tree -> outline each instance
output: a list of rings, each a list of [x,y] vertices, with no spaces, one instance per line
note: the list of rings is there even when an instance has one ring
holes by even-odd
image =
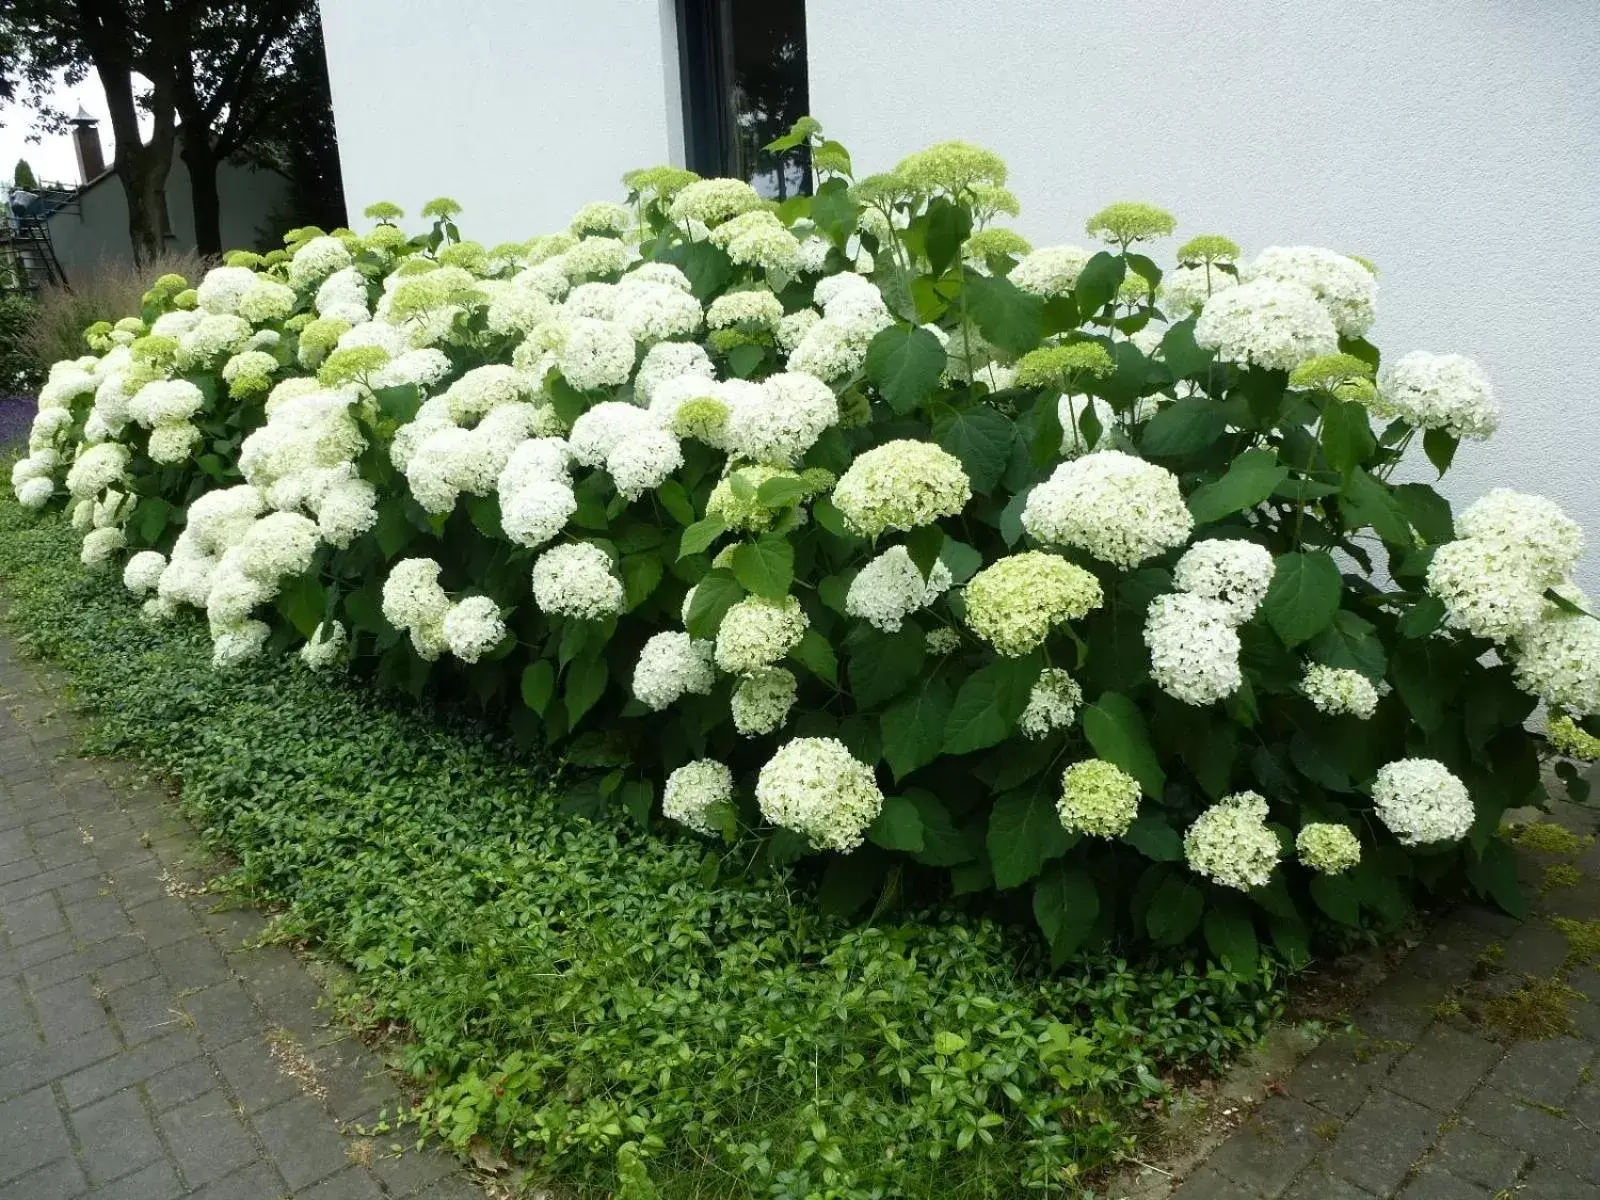
[[[38,183],[31,166],[25,158],[19,158],[14,171],[13,183],[16,188],[32,191],[37,189]]]

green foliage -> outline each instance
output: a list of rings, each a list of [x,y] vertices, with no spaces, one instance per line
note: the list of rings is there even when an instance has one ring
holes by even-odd
[[[44,378],[45,367],[35,356],[29,343],[30,332],[37,315],[35,304],[23,295],[0,295],[0,395],[33,393]]]
[[[232,885],[282,909],[281,927],[355,969],[344,1010],[372,1027],[408,1031],[402,1059],[424,1094],[414,1119],[458,1147],[476,1139],[531,1162],[535,1180],[582,1197],[930,1196],[1011,1197],[1029,1188],[1065,1193],[1126,1151],[1165,1074],[1213,1065],[1257,1036],[1278,1002],[1266,975],[1201,974],[1190,964],[1089,956],[1050,977],[1019,940],[991,921],[933,909],[862,928],[819,913],[793,876],[745,874],[752,842],[714,849],[692,837],[645,837],[619,812],[590,821],[564,814],[550,753],[519,751],[446,707],[386,704],[370,687],[335,684],[270,662],[224,673],[209,668],[209,641],[194,625],[148,626],[131,600],[82,572],[65,523],[26,516],[10,500],[0,503],[0,569],[16,634],[72,673],[78,699],[96,714],[89,752],[140,758],[182,780],[181,806],[236,864]],[[932,797],[909,791],[880,818],[873,841],[948,863],[957,835]],[[1099,904],[1097,885],[1081,870],[1053,871],[1033,902],[1059,953],[1084,940]],[[522,692],[536,708],[551,695],[542,659],[522,676]],[[1043,811],[1027,820],[1059,848],[1065,833]],[[609,759],[599,744],[573,749],[570,758]]]

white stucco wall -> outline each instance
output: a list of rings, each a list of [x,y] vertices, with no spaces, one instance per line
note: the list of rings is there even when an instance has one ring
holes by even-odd
[[[1488,444],[1464,444],[1444,489],[1460,504],[1499,484],[1550,495],[1586,527],[1592,543],[1579,582],[1600,595],[1600,336],[1593,330],[1600,299],[1600,15],[1593,0],[1348,0],[1340,4],[1255,0],[1186,0],[1182,5],[1113,0],[807,0],[812,112],[851,149],[858,171],[881,169],[912,148],[949,136],[983,142],[1005,155],[1025,209],[1017,226],[1038,243],[1082,240],[1083,221],[1106,201],[1141,198],[1176,212],[1180,234],[1226,232],[1251,252],[1271,244],[1316,243],[1364,255],[1381,266],[1380,317],[1372,338],[1391,356],[1415,349],[1469,353],[1491,373],[1503,406],[1502,430]]]
[[[347,206],[353,220],[374,200],[389,199],[413,215],[433,196],[449,195],[465,206],[461,222],[465,235],[489,244],[564,229],[578,203],[622,196],[620,174],[631,168],[681,160],[681,113],[672,0],[323,0],[321,7]]]

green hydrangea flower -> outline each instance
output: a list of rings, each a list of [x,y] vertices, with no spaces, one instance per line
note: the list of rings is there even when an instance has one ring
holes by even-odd
[[[441,196],[428,201],[421,210],[422,218],[449,219],[462,212],[462,206],[455,199],[445,196]]]
[[[1570,716],[1564,714],[1553,718],[1549,721],[1547,732],[1552,747],[1565,757],[1580,761],[1589,762],[1600,760],[1600,738],[1590,734],[1579,726]]]
[[[894,170],[894,175],[913,191],[923,193],[968,191],[979,184],[1004,185],[1008,172],[1004,161],[992,151],[964,141],[951,140],[938,143],[903,158]]]
[[[700,179],[699,174],[684,168],[664,165],[630,170],[623,174],[622,181],[626,188],[642,197],[651,196],[661,199],[668,199],[686,186]]]
[[[975,575],[964,588],[967,626],[1005,657],[1021,657],[1044,643],[1055,625],[1080,618],[1103,603],[1103,590],[1094,575],[1057,555],[1036,551],[1029,551],[1001,558]]]
[[[1105,377],[1115,372],[1115,365],[1108,351],[1099,342],[1077,342],[1064,345],[1044,347],[1028,352],[1016,363],[1014,385],[1020,387],[1053,388],[1060,391],[1071,391],[1087,377]]]
[[[477,241],[465,240],[441,248],[438,253],[438,261],[442,265],[459,267],[477,274],[483,274],[488,268],[489,252]]]
[[[1178,225],[1175,217],[1165,210],[1140,202],[1120,202],[1111,204],[1090,218],[1086,224],[1087,233],[1105,242],[1125,247],[1133,243],[1152,240],[1171,235]]]
[[[1202,234],[1192,238],[1179,248],[1176,255],[1178,261],[1183,264],[1236,262],[1241,254],[1240,246],[1225,236],[1213,234]]]
[[[1032,247],[1028,240],[1009,228],[996,227],[976,232],[969,237],[963,246],[963,254],[971,261],[982,263],[991,257],[1020,257],[1030,252]]]
[[[1117,838],[1125,834],[1137,816],[1141,788],[1134,778],[1110,762],[1099,759],[1090,759],[1071,764],[1063,774],[1062,793],[1057,802],[1058,817],[1065,829],[1103,838]]]
[[[398,205],[386,200],[381,200],[367,206],[363,211],[364,217],[381,223],[390,224],[404,217],[404,212]]]
[[[358,381],[387,364],[390,358],[388,352],[377,346],[356,346],[334,351],[326,358],[318,372],[318,380],[325,386],[331,387],[350,382]]]

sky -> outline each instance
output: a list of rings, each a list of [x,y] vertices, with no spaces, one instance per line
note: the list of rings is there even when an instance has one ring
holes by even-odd
[[[44,134],[37,143],[27,140],[34,124],[32,111],[13,103],[0,109],[0,184],[10,184],[17,159],[26,158],[40,181],[76,184],[80,182],[76,154],[69,134]],[[99,131],[107,165],[113,160],[114,146],[106,103],[97,78],[93,74],[76,86],[59,85],[54,94],[54,104],[69,114],[75,113],[80,105],[92,116],[100,118]],[[147,119],[141,119],[141,131],[147,133],[150,127]]]

